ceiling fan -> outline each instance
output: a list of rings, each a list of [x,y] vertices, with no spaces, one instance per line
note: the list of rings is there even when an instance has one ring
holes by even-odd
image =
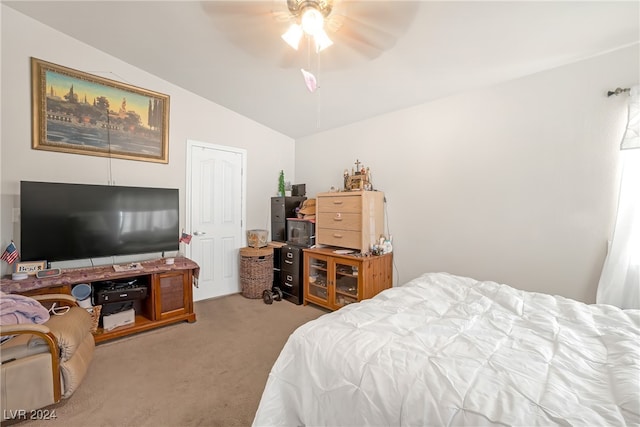
[[[408,29],[420,5],[420,1],[382,0],[277,0],[237,1],[203,1],[202,6],[213,23],[230,42],[255,56],[274,59],[282,68],[298,68],[306,53],[317,53],[321,51],[326,56],[323,65],[323,69],[343,69],[359,62],[373,59],[392,47],[400,36]]]
[[[305,35],[312,38],[315,44],[317,53],[332,45],[333,41],[330,39],[325,30],[325,21],[331,13],[333,4],[333,0],[287,0],[287,6],[291,15],[296,21],[291,24],[289,28],[282,36],[283,40],[293,48],[297,50],[303,35]]]

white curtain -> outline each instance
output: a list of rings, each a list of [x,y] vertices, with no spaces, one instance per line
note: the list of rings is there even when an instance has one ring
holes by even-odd
[[[630,98],[628,110],[628,123],[621,145],[621,149],[625,149],[640,148],[640,86],[635,86],[630,89]]]
[[[629,108],[629,121],[621,147],[622,173],[616,221],[613,237],[598,285],[596,303],[610,304],[625,309],[631,308],[640,309],[640,149],[624,149],[636,147],[630,144],[629,137],[634,137],[637,144],[637,137],[640,133],[640,115],[638,107],[638,99],[639,87],[635,86],[631,91],[631,100]]]

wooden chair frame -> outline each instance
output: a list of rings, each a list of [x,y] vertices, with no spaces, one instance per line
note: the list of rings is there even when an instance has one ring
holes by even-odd
[[[16,325],[8,325],[0,326],[0,336],[26,334],[35,335],[41,337],[48,345],[51,358],[53,392],[55,403],[58,403],[61,399],[62,394],[61,385],[60,358],[60,349],[55,336],[45,324],[18,324]],[[76,306],[77,302],[73,296],[64,294],[44,294],[32,296],[33,299],[43,302],[59,303],[65,306]]]

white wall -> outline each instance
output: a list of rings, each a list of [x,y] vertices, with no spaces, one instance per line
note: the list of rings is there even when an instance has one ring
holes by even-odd
[[[357,159],[371,168],[374,187],[386,193],[388,230],[393,236],[397,285],[428,271],[441,271],[509,284],[518,288],[561,295],[588,302],[595,302],[595,293],[615,215],[618,174],[618,148],[626,115],[626,98],[605,96],[608,90],[637,84],[640,73],[638,49],[636,45],[612,53],[482,90],[465,93],[304,138],[296,141],[296,177],[298,182],[307,183],[308,196],[327,190],[333,185],[341,185],[343,171]]]
[[[2,5],[1,10],[1,84],[0,195],[0,252],[13,239],[19,244],[19,223],[12,223],[12,207],[18,206],[19,180],[32,180],[100,184],[108,184],[110,162],[114,181],[119,185],[165,187],[180,188],[181,227],[185,225],[186,141],[193,140],[247,149],[247,229],[264,227],[268,224],[269,198],[276,193],[279,170],[284,170],[286,178],[294,181],[294,141],[290,138],[86,45]],[[170,95],[170,112],[169,165],[106,158],[35,150],[31,149],[31,95],[30,56],[68,67]],[[2,262],[2,275],[8,272],[6,263]]]

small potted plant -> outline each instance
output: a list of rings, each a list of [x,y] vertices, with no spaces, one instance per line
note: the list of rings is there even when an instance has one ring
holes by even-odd
[[[278,192],[279,196],[284,197],[285,195],[286,188],[285,185],[284,172],[285,171],[281,170],[279,175],[278,188]]]

